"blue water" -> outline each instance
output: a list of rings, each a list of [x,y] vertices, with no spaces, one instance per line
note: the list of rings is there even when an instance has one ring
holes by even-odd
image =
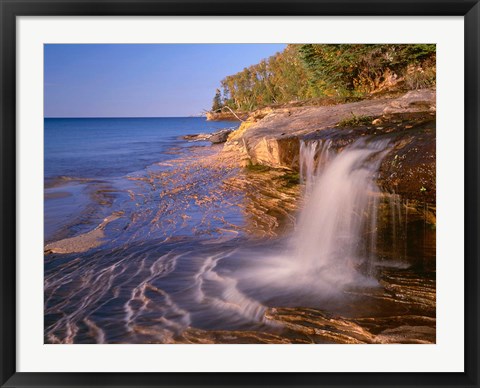
[[[45,189],[44,214],[44,241],[72,236],[90,229],[112,210],[111,206],[120,193],[125,192],[125,184],[130,183],[125,177],[134,174],[141,174],[152,165],[181,156],[189,147],[196,146],[210,147],[210,142],[188,142],[181,137],[188,134],[208,133],[237,126],[236,122],[207,122],[205,118],[45,118],[44,123],[44,167]]]
[[[45,168],[44,173],[46,181],[61,176],[65,176],[77,178],[108,178],[122,176],[143,169],[152,164],[163,160],[172,158],[172,153],[166,153],[174,147],[187,147],[193,145],[180,137],[187,134],[208,133],[237,125],[231,122],[209,122],[204,118],[196,117],[190,118],[45,118],[44,123]]]

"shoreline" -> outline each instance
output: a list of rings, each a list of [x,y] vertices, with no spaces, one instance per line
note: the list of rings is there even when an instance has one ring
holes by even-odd
[[[297,210],[303,206],[301,193],[303,188],[289,170],[253,166],[243,167],[241,155],[220,145],[188,149],[183,157],[161,162],[164,168],[130,179],[139,189],[129,195],[132,204],[143,203],[147,208],[134,215],[123,214],[114,219],[105,220],[102,227],[63,242],[58,247],[95,242],[108,236],[108,225],[116,225],[114,233],[139,225],[144,228],[144,215],[149,213],[148,229],[139,229],[146,242],[122,240],[122,245],[114,249],[97,245],[88,250],[78,250],[76,255],[54,251],[48,265],[54,265],[57,256],[69,265],[69,258],[76,258],[71,265],[81,266],[84,261],[87,268],[101,260],[109,260],[112,269],[104,272],[101,284],[113,283],[115,267],[121,275],[125,264],[132,265],[135,273],[143,268],[144,252],[153,251],[154,261],[145,266],[147,280],[165,270],[166,276],[174,269],[198,261],[203,251],[207,261],[225,249],[228,255],[246,245],[254,247],[267,245],[266,253],[281,243],[286,244],[296,224]],[[333,301],[323,306],[293,307],[280,303],[267,307],[260,302],[249,301],[263,314],[261,322],[270,324],[272,329],[258,327],[252,323],[250,327],[229,329],[214,327],[208,330],[189,322],[189,313],[167,303],[166,307],[181,315],[180,328],[168,322],[166,327],[155,328],[146,322],[127,322],[131,337],[123,337],[125,343],[138,343],[140,337],[154,343],[373,343],[435,343],[435,279],[422,277],[409,267],[388,267],[388,262],[379,269],[379,284],[373,287],[347,289],[343,296],[348,301],[339,306]],[[123,303],[128,308],[126,314],[133,317],[141,311],[135,308],[141,295],[147,298],[144,307],[156,308],[150,298],[157,294],[161,298],[166,298],[166,290],[158,284],[145,289],[135,280],[132,296],[140,286],[143,292]],[[195,233],[185,234],[184,229],[198,209],[205,214],[204,220],[195,227]],[[64,342],[55,332],[63,323],[52,322],[48,330],[48,342]],[[221,205],[229,212],[236,208],[244,221],[223,218]],[[145,230],[153,231],[159,228],[173,229],[172,234],[156,240],[158,234],[144,234]],[[212,272],[212,278],[206,275],[204,282],[215,279],[223,273]],[[107,330],[101,337],[103,342],[110,343]],[[55,282],[50,280],[49,290],[55,294]],[[174,262],[165,266],[156,263],[169,259]],[[177,209],[182,209],[186,218],[179,217]],[[224,302],[223,306],[235,306],[234,302]],[[109,293],[108,289],[99,289],[95,292]],[[77,343],[72,336],[64,340]],[[376,309],[379,304],[383,306],[380,314]],[[355,309],[360,300],[362,308]],[[389,211],[386,204],[381,211]],[[99,328],[102,322],[94,322]],[[164,316],[161,310],[155,313]],[[177,258],[185,257],[177,263]]]
[[[413,119],[405,119],[395,122],[391,113],[384,106],[382,110],[390,114],[390,118],[374,118],[379,124],[337,128],[327,123],[320,128],[303,129],[298,133],[296,129],[302,121],[302,115],[307,115],[306,124],[312,115],[311,108],[299,108],[298,112],[279,110],[271,110],[266,113],[255,113],[236,130],[226,129],[208,134],[186,135],[182,138],[187,142],[208,140],[208,137],[221,134],[223,146],[214,141],[211,146],[199,147],[212,155],[206,156],[190,147],[184,155],[178,158],[157,163],[172,166],[182,164],[196,164],[207,169],[218,168],[238,171],[228,182],[232,189],[245,193],[249,191],[256,194],[260,201],[253,199],[250,205],[246,205],[246,217],[258,219],[252,223],[258,226],[263,224],[264,231],[259,234],[274,236],[274,225],[279,225],[279,221],[266,213],[282,213],[282,217],[288,219],[299,206],[300,190],[298,171],[298,152],[291,148],[300,148],[299,139],[307,141],[321,141],[323,135],[333,138],[340,150],[360,135],[363,136],[373,129],[378,132],[377,136],[391,136],[388,126],[401,125],[401,132],[406,133],[421,127],[423,122],[436,124],[430,109],[433,99],[418,105],[418,99],[413,101],[416,112],[409,113]],[[405,192],[398,190],[399,184],[408,174],[396,179],[396,190],[389,188],[388,179],[395,175],[391,168],[405,168],[400,161],[406,158],[398,151],[383,164],[389,167],[378,177],[383,197],[403,198],[401,207],[410,209],[411,217],[421,217],[434,226],[436,222],[435,191],[435,180],[430,184],[414,182],[422,186],[406,189],[414,192],[414,196],[410,195],[404,196]],[[51,253],[66,253],[81,252],[102,245],[100,225],[77,235],[50,242],[45,245],[45,251]],[[410,109],[411,101],[402,106],[394,99],[389,99],[387,107],[394,106],[393,115]],[[63,183],[75,182],[74,178],[60,177],[50,186],[58,187]],[[295,117],[290,127],[285,127],[284,119],[289,119]],[[281,124],[280,138],[278,138],[277,122]],[[81,179],[80,182],[95,182],[95,179]],[[327,107],[323,107],[317,115],[321,116]],[[256,134],[259,129],[262,134],[260,141]],[[281,210],[278,201],[282,203],[286,211]],[[268,211],[257,211],[269,207]],[[433,200],[424,200],[433,196]],[[183,174],[180,166],[179,175]],[[127,178],[136,180],[144,178]],[[428,107],[427,113],[423,108]],[[63,195],[58,193],[59,199]],[[271,140],[265,141],[270,136]]]
[[[109,209],[111,215],[87,232],[48,244],[45,248],[46,277],[45,294],[49,301],[46,311],[46,343],[85,343],[90,341],[104,343],[226,343],[279,344],[334,343],[359,344],[392,343],[431,344],[436,342],[435,231],[427,227],[424,215],[411,203],[400,202],[398,194],[378,193],[378,224],[375,230],[379,237],[376,244],[375,281],[348,284],[339,294],[330,294],[315,277],[321,275],[321,269],[305,272],[304,264],[292,246],[301,210],[306,206],[305,187],[294,167],[252,164],[246,149],[232,147],[232,140],[240,142],[233,131],[226,143],[199,147],[191,146],[175,159],[164,159],[138,174],[126,175],[119,202],[113,207],[97,204],[105,211]],[[66,299],[69,310],[74,311],[82,305],[81,315],[65,314],[57,318]],[[94,323],[101,334],[94,337],[84,326],[84,320]],[[334,130],[348,134],[359,129],[343,127]],[[109,306],[114,309],[97,312],[98,306]],[[302,275],[309,286],[294,280]],[[73,334],[63,335],[67,326],[73,328]],[[125,212],[115,214],[120,205]],[[279,118],[274,114],[265,120]]]

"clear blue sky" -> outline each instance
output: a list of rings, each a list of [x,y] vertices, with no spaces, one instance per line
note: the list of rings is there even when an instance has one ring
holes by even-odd
[[[151,117],[196,115],[211,107],[215,89],[220,86],[220,80],[284,49],[285,45],[281,44],[158,44],[139,45],[81,44],[53,45],[45,45],[44,51],[45,77],[44,76],[45,117]]]

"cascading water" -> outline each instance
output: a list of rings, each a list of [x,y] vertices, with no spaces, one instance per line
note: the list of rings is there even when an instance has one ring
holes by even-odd
[[[250,250],[243,250],[242,257],[243,268],[236,271],[242,289],[267,304],[274,300],[277,305],[287,305],[301,301],[306,304],[317,305],[330,302],[343,295],[346,287],[368,287],[378,285],[372,274],[375,262],[377,227],[377,215],[380,193],[375,181],[379,166],[388,149],[388,141],[365,142],[363,139],[347,147],[337,155],[331,148],[331,141],[322,142],[314,141],[308,143],[302,142],[300,146],[300,165],[302,181],[305,185],[305,198],[295,231],[285,244],[279,243],[270,249],[261,250],[257,248]]]
[[[376,242],[376,223],[379,191],[375,183],[375,177],[388,144],[386,141],[366,142],[361,140],[346,148],[336,156],[330,156],[330,143],[327,141],[320,145],[316,142],[302,143],[300,149],[301,173],[306,185],[306,203],[300,214],[294,240],[296,251],[296,258],[301,266],[309,275],[316,274],[321,281],[337,285],[345,285],[354,282],[360,271],[371,276],[371,265],[373,261]]]
[[[319,170],[328,162],[330,156],[331,140],[320,143],[319,141],[312,141],[307,143],[302,140],[300,144],[300,172],[301,182],[306,185],[305,195],[308,196],[312,190]]]

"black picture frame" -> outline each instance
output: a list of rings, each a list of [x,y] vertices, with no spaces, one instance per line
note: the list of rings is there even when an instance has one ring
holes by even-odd
[[[478,387],[479,349],[479,300],[478,231],[479,141],[479,68],[480,6],[477,0],[395,0],[391,1],[371,0],[286,0],[221,1],[217,0],[102,0],[98,1],[80,0],[0,0],[1,24],[1,102],[0,107],[1,129],[1,229],[0,233],[1,259],[1,288],[0,323],[1,339],[0,382],[2,387],[165,387],[233,386],[342,387],[392,386],[399,387]],[[16,372],[16,151],[16,16],[39,16],[167,15],[226,16],[332,15],[345,16],[405,16],[409,15],[428,16],[464,16],[465,25],[465,255],[465,372],[461,373],[24,373]]]

